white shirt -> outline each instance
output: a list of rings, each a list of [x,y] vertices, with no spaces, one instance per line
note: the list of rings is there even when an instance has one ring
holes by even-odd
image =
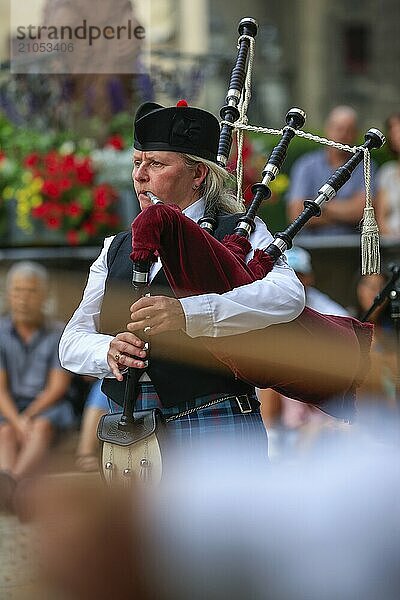
[[[281,257],[270,273],[263,279],[234,289],[223,294],[206,294],[180,299],[185,314],[186,324],[186,332],[190,337],[207,336],[215,337],[231,335],[264,328],[270,325],[293,320],[301,313],[305,304],[304,289],[294,272]],[[80,304],[65,329],[60,340],[59,352],[61,363],[64,368],[76,373],[90,375],[100,378],[113,377],[107,361],[107,353],[113,336],[98,333],[102,302],[108,270],[107,265],[107,253],[114,236],[105,239],[103,248],[99,256],[91,266],[87,284]],[[267,247],[273,238],[262,220],[257,217],[255,230],[249,238],[253,249]],[[195,221],[202,217],[204,212],[204,200],[200,199],[182,211],[185,215]],[[151,265],[150,282],[162,266],[160,261]],[[253,250],[246,257],[247,262],[253,257]]]

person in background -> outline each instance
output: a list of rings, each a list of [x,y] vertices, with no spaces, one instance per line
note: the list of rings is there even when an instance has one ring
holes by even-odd
[[[326,294],[322,292],[314,286],[315,278],[312,266],[311,257],[310,253],[306,250],[298,246],[294,246],[285,252],[286,257],[289,264],[293,269],[304,286],[306,297],[306,306],[315,310],[323,314],[328,314],[345,316],[349,316],[349,312],[342,306]]]
[[[42,265],[31,262],[20,262],[12,266],[7,275],[6,286],[9,313],[0,318],[0,506],[8,507],[16,481],[35,472],[43,461],[57,432],[74,424],[73,408],[66,398],[72,375],[61,367],[58,356],[58,343],[64,326],[45,317],[45,307],[48,296],[48,273]]]
[[[290,173],[290,186],[287,197],[287,213],[290,221],[294,220],[302,211],[304,200],[313,199],[318,195],[318,191],[338,167],[344,164],[351,156],[348,152],[331,146],[325,146],[322,149],[306,153],[295,162]],[[306,232],[310,234],[331,235],[354,234],[358,233],[358,226],[363,214],[365,198],[365,191],[363,165],[361,164],[356,167],[351,177],[339,191],[333,200],[324,204],[321,217],[311,219],[307,225]],[[328,115],[325,125],[325,133],[327,138],[347,145],[353,146],[356,142],[358,133],[357,114],[353,108],[348,106],[336,106]],[[374,177],[372,176],[372,196],[375,195]],[[371,171],[373,175],[376,170],[371,160]]]
[[[387,143],[396,158],[385,163],[379,168],[377,175],[377,184],[378,190],[376,204],[376,216],[380,232],[383,235],[399,237],[400,233],[400,111],[389,116],[386,121]]]
[[[99,441],[97,437],[97,427],[101,417],[109,412],[109,405],[107,397],[101,390],[101,380],[95,380],[92,385],[84,406],[76,454],[75,466],[81,471],[86,472],[97,471],[99,468]]]

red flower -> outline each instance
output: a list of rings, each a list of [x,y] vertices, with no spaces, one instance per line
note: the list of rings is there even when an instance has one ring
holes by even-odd
[[[73,245],[77,245],[79,242],[79,236],[76,230],[70,230],[66,232],[66,237],[68,244]]]
[[[84,184],[90,184],[93,182],[94,174],[91,164],[90,159],[86,158],[81,163],[76,166],[76,173],[78,181]]]
[[[68,173],[74,170],[76,166],[76,163],[75,158],[73,154],[66,154],[61,160],[60,168],[61,172],[66,173]]]
[[[107,139],[105,143],[105,147],[112,147],[117,150],[123,150],[124,146],[124,141],[122,137],[118,134],[116,134],[111,136]]]
[[[32,153],[25,157],[23,165],[29,168],[33,168],[37,166],[40,158],[38,153]]]
[[[257,180],[257,173],[254,167],[251,163],[254,153],[252,143],[246,138],[244,138],[243,143],[242,154],[243,166],[244,170],[243,175],[243,181],[242,185],[243,197],[246,203],[252,200],[253,196],[251,189],[252,184]],[[227,172],[234,173],[236,168],[237,154],[237,145],[235,140],[232,157],[227,166]]]
[[[37,218],[42,218],[46,216],[48,212],[48,203],[43,203],[38,206],[34,207],[32,210],[32,215]]]
[[[57,200],[60,196],[60,189],[58,185],[52,180],[46,180],[43,184],[42,189],[42,193],[47,196],[51,198]]]
[[[0,151],[0,163],[6,156],[6,154],[4,152]]]
[[[58,154],[54,151],[53,151],[44,156],[44,164],[46,169],[49,173],[53,173],[57,172],[58,166]]]
[[[46,222],[47,226],[51,229],[59,229],[61,224],[61,219],[55,216],[49,216],[46,220]]]
[[[78,217],[82,214],[83,210],[81,206],[76,202],[72,202],[66,206],[65,209],[65,213],[67,216],[74,217]]]
[[[41,191],[44,201],[38,206],[31,209],[32,217],[42,221],[49,229],[63,231],[68,245],[77,245],[95,237],[100,233],[108,232],[112,228],[116,228],[119,223],[119,217],[113,213],[113,205],[119,196],[110,184],[93,185],[94,173],[91,160],[87,157],[83,158],[72,154],[60,155],[55,150],[45,155],[32,154],[26,157],[26,164],[30,166],[31,172],[42,178],[43,182]]]
[[[99,185],[93,190],[94,202],[94,206],[97,208],[104,208],[108,206],[109,204],[109,196],[108,187],[105,185]]]

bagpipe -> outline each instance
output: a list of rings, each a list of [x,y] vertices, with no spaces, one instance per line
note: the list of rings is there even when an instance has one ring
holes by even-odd
[[[211,293],[220,294],[267,276],[286,249],[290,249],[294,237],[312,217],[320,216],[323,202],[330,201],[350,177],[355,168],[364,158],[364,153],[381,146],[385,140],[380,130],[370,129],[365,135],[365,142],[344,165],[338,168],[321,188],[316,199],[306,201],[303,212],[282,232],[276,234],[274,240],[267,248],[255,250],[253,259],[246,265],[245,258],[251,248],[248,238],[255,225],[255,216],[262,201],[271,197],[269,183],[277,176],[285,159],[289,144],[306,120],[303,110],[295,108],[288,112],[280,140],[272,151],[263,171],[263,181],[252,186],[253,199],[245,215],[241,216],[234,233],[220,242],[212,236],[217,220],[214,212],[205,215],[198,225],[184,215],[178,207],[155,202],[136,217],[132,225],[132,253],[134,286],[140,287],[151,264],[159,255],[168,281],[177,297]],[[202,344],[239,379],[259,388],[270,387],[287,396],[316,406],[336,417],[352,420],[356,390],[366,374],[373,327],[352,317],[323,315],[307,307],[292,321],[240,334],[215,338],[200,338]],[[243,19],[238,27],[240,35],[238,57],[232,73],[225,105],[221,110],[223,121],[217,159],[222,166],[226,165],[231,147],[234,124],[239,117],[238,105],[246,75],[245,68],[250,42],[257,32],[254,20]]]
[[[262,172],[262,181],[252,186],[253,199],[244,215],[240,215],[234,233],[219,241],[213,236],[219,217],[214,206],[206,206],[205,216],[197,223],[185,216],[176,205],[159,203],[155,197],[153,204],[142,211],[132,223],[132,254],[133,269],[132,284],[137,298],[145,294],[148,288],[150,266],[159,256],[167,279],[177,298],[209,293],[222,294],[233,289],[267,277],[286,250],[291,247],[294,237],[312,217],[320,216],[323,203],[331,200],[371,149],[378,148],[384,143],[384,136],[376,129],[370,129],[365,136],[365,142],[343,166],[339,167],[321,188],[316,199],[306,201],[303,212],[282,232],[276,234],[273,242],[267,248],[255,249],[253,258],[247,264],[246,257],[252,248],[248,239],[255,226],[255,217],[262,201],[271,197],[269,184],[276,178],[285,160],[290,142],[305,123],[305,114],[300,108],[293,108],[286,114],[286,122],[279,141],[272,151]],[[336,417],[351,421],[354,412],[355,394],[367,371],[373,327],[354,318],[324,315],[306,307],[293,321],[239,334],[215,338],[207,337],[196,338],[198,344],[232,372],[234,377],[259,388],[271,388],[289,397],[314,405]],[[141,479],[146,479],[153,462],[156,483],[162,475],[162,450],[158,440],[153,454],[149,456],[149,440],[153,439],[158,427],[163,431],[162,416],[155,411],[145,415],[133,413],[141,371],[129,369],[122,415],[106,415],[99,426],[99,436],[103,443],[103,471],[108,481],[115,466],[115,453],[123,449],[124,468],[118,470],[124,475],[138,474]],[[233,130],[242,124],[249,64],[258,26],[253,19],[243,19],[239,25],[238,55],[231,76],[225,105],[220,112],[222,119],[218,155],[218,164],[225,168],[231,151]]]

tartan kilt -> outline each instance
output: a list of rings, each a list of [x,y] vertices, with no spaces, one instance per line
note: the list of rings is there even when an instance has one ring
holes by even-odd
[[[188,415],[182,416],[175,420],[168,421],[168,418],[178,414],[205,404],[226,395],[216,394],[208,395],[174,407],[163,407],[155,389],[152,384],[143,382],[140,386],[140,390],[134,410],[147,410],[155,408],[159,408],[167,420],[166,426],[168,431],[168,436],[175,446],[186,445],[192,442],[204,442],[207,437],[220,440],[225,437],[236,443],[241,442],[259,449],[261,445],[266,454],[268,449],[267,435],[260,413],[258,401],[255,392],[251,399],[258,406],[250,413],[246,414],[242,413],[236,400],[228,400],[199,410]],[[121,407],[109,399],[110,411],[115,414],[122,411]]]

